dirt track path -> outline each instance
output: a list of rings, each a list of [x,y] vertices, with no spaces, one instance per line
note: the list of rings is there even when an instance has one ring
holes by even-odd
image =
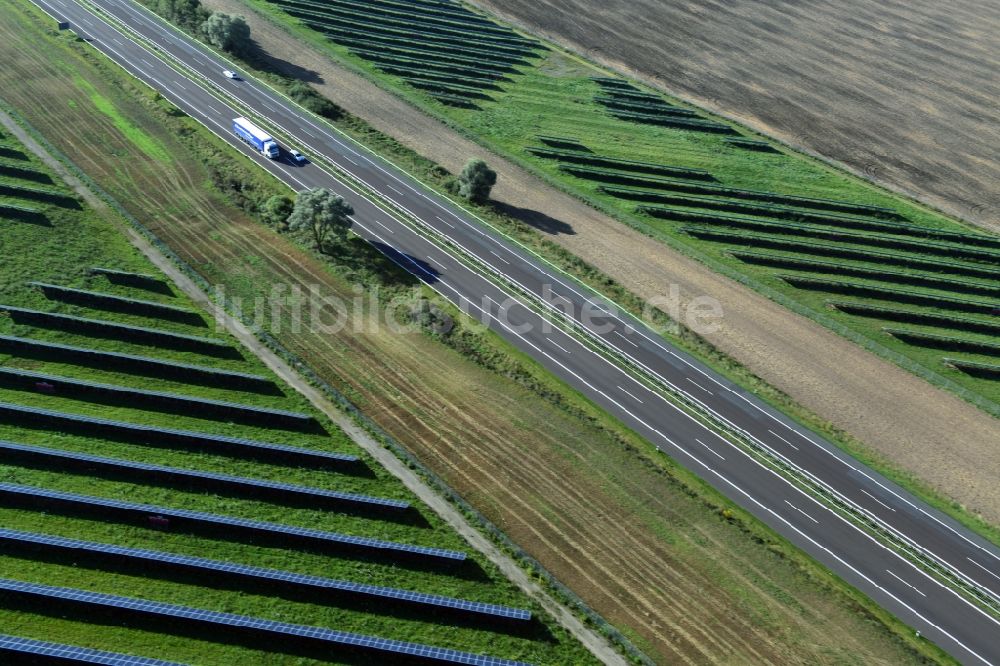
[[[522,169],[488,152],[473,142],[313,50],[295,42],[280,29],[258,17],[238,0],[203,0],[208,8],[246,16],[258,44],[273,58],[273,64],[294,76],[307,72],[317,80],[313,84],[331,100],[407,146],[456,173],[470,156],[483,155],[500,175],[494,198],[531,214],[542,214],[572,226],[573,234],[553,234],[550,238],[643,298],[665,295],[667,285],[678,284],[683,302],[706,293],[720,301],[726,313],[719,330],[706,338],[714,345],[802,405],[905,470],[994,523],[1000,524],[1000,457],[996,452],[1000,423],[983,412],[862,349],[808,319],[792,313],[760,295],[544,184]]]

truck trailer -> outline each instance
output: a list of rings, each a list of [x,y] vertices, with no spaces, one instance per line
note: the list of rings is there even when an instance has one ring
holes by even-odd
[[[280,155],[280,150],[278,145],[271,136],[259,128],[247,119],[242,117],[233,119],[233,127],[234,133],[244,141],[252,146],[261,154],[271,159],[277,159]]]

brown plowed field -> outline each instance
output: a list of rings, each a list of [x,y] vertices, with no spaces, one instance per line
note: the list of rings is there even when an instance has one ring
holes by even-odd
[[[806,577],[787,555],[761,546],[737,526],[724,520],[668,477],[641,463],[589,420],[575,418],[510,381],[483,370],[425,336],[346,331],[330,335],[312,331],[282,334],[282,340],[363,407],[369,416],[394,435],[609,620],[630,633],[663,663],[908,663],[913,656],[849,600],[827,592],[828,579]],[[0,87],[6,100],[210,280],[228,285],[232,294],[251,284],[321,285],[329,293],[351,294],[348,287],[308,254],[225,204],[206,186],[207,174],[143,105],[122,102],[121,94],[85,63],[58,50],[37,48],[44,38],[5,10],[0,26]],[[74,76],[89,80],[135,127],[155,138],[174,158],[167,164],[143,156],[96,107]]]
[[[747,0],[472,0],[476,4],[596,60],[738,120],[793,145],[848,166],[852,170],[969,221],[1000,231],[1000,11],[993,0],[866,0],[774,2]]]

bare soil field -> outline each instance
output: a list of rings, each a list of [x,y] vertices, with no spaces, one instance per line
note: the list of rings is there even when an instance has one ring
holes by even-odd
[[[820,326],[653,239],[649,238],[576,199],[545,184],[525,170],[487,151],[466,137],[293,38],[258,15],[239,0],[205,0],[206,8],[246,16],[256,42],[271,59],[271,67],[310,82],[326,97],[418,153],[456,173],[471,155],[483,155],[500,175],[493,196],[505,209],[642,298],[663,297],[667,285],[679,285],[682,304],[705,293],[719,300],[726,314],[718,331],[706,337],[710,343],[799,404],[899,468],[995,524],[1000,524],[1000,458],[995,453],[997,423],[996,419]]]
[[[574,417],[511,381],[480,368],[426,336],[354,331],[349,327],[333,335],[314,330],[282,333],[282,341],[309,361],[321,375],[358,402],[365,411],[605,617],[625,630],[662,663],[909,663],[915,656],[852,600],[831,592],[828,576],[806,574],[780,545],[766,548],[736,522],[729,522],[704,504],[704,496],[646,464],[591,420]],[[123,92],[78,56],[28,47],[25,39],[42,39],[7,17],[0,24],[0,56],[6,64],[0,76],[4,97],[56,145],[207,278],[238,294],[255,284],[318,285],[327,293],[351,294],[349,286],[308,253],[227,205],[206,184],[208,175],[143,103],[124,101]],[[173,158],[163,163],[142,155],[93,104],[74,73],[112,100],[133,126],[159,143]]]
[[[479,6],[595,60],[776,137],[793,146],[840,163],[859,174],[964,219],[994,230],[1000,229],[1000,51],[1000,13],[990,0],[958,0],[944,3],[927,0],[867,0],[782,2],[663,0],[473,0]]]

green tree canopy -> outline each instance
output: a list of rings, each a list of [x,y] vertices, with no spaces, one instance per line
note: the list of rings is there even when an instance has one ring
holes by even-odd
[[[329,236],[342,243],[346,238],[351,225],[350,216],[354,214],[353,208],[341,197],[328,188],[315,188],[298,193],[293,210],[288,219],[289,229],[293,231],[308,230],[312,232],[317,250],[324,251],[324,244]]]
[[[483,203],[489,199],[490,193],[497,180],[497,173],[489,168],[485,162],[480,159],[473,158],[469,160],[458,177],[459,194],[470,201],[477,203]]]
[[[160,15],[182,27],[191,30],[196,30],[209,18],[210,12],[202,7],[199,0],[156,0],[153,9]]]
[[[243,17],[235,17],[219,12],[210,15],[201,26],[201,31],[211,44],[226,51],[239,55],[246,55],[251,49],[250,29]]]
[[[274,195],[270,197],[261,205],[260,212],[261,217],[266,224],[273,226],[279,226],[286,223],[294,208],[292,200],[288,197],[281,195]]]

